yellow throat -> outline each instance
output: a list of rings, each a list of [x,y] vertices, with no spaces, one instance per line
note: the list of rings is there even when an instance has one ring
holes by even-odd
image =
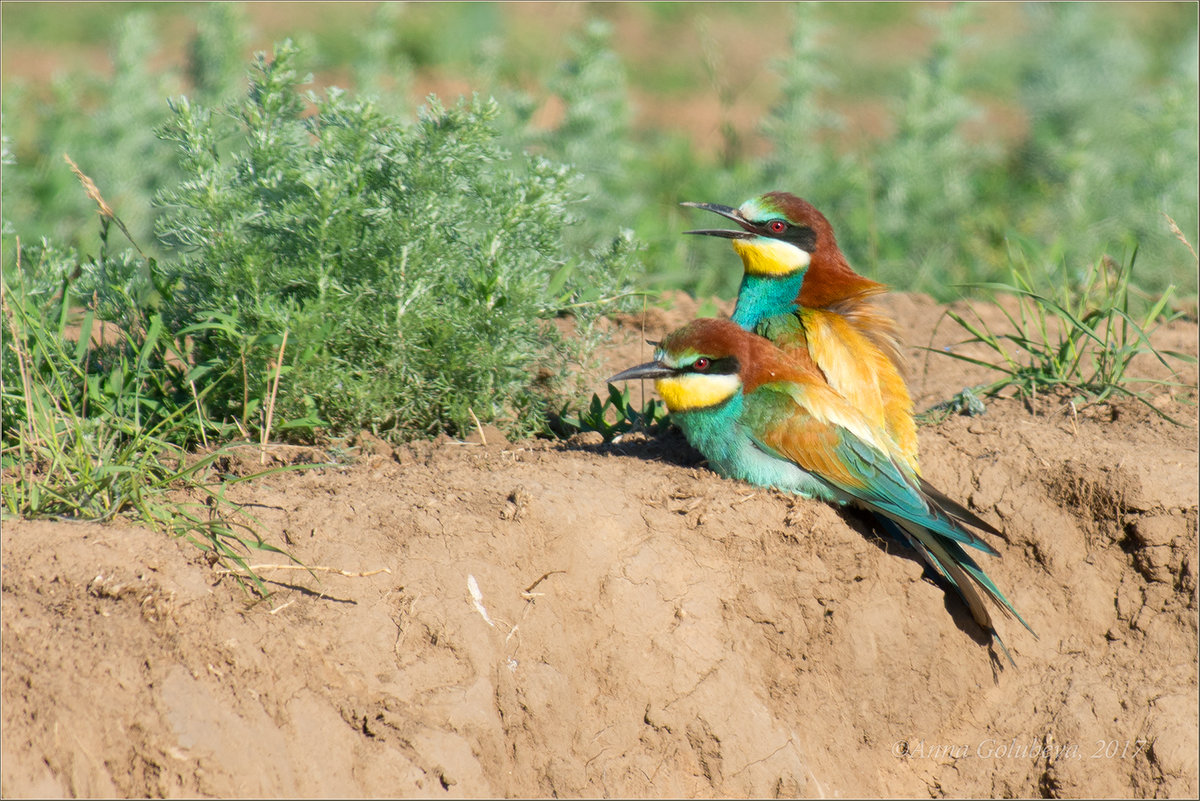
[[[688,373],[655,380],[655,387],[671,412],[687,411],[709,407],[722,403],[740,390],[740,380],[736,374],[706,374]]]
[[[779,240],[757,238],[755,239],[734,239],[731,244],[743,261],[745,273],[752,275],[787,275],[808,267],[812,255],[800,248]]]

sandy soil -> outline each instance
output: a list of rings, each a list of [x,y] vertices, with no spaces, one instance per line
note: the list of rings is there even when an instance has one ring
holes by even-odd
[[[5,797],[50,796],[848,796],[1196,796],[1198,786],[1196,395],[1161,396],[1160,407],[1194,426],[1182,429],[1129,402],[1073,412],[1057,398],[993,401],[982,417],[955,416],[921,430],[922,462],[929,480],[1005,530],[999,558],[982,557],[985,568],[1040,634],[1037,640],[1012,621],[1002,630],[1019,667],[999,669],[964,607],[927,578],[910,553],[873,535],[862,517],[720,479],[678,438],[507,442],[489,429],[486,443],[445,440],[395,449],[364,435],[347,466],[279,474],[229,489],[260,522],[267,541],[289,548],[303,562],[371,576],[265,570],[275,594],[257,604],[189,544],[131,526],[8,521],[2,532],[2,754],[0,789]],[[673,310],[620,324],[597,378],[649,357],[643,342],[691,318],[696,305],[681,297]],[[944,399],[984,374],[914,347],[912,385],[920,409]],[[913,345],[946,345],[957,337],[928,298],[901,295],[890,300]],[[1164,346],[1196,354],[1197,325],[1179,322],[1158,337]],[[275,459],[302,460],[313,454],[279,447]]]

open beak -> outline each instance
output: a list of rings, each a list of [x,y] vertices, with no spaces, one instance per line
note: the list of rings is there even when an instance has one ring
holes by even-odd
[[[709,203],[684,202],[680,205],[711,211],[732,220],[738,224],[743,230],[739,231],[722,229],[703,229],[684,231],[685,234],[707,235],[733,239],[748,239],[758,235],[744,218],[738,210],[724,205]]]
[[[657,361],[652,361],[627,369],[608,379],[608,383],[626,380],[645,379],[657,379],[673,375],[676,371]]]

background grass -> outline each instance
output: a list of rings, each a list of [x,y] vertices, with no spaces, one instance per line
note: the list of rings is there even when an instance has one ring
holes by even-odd
[[[28,241],[46,233],[83,248],[95,248],[95,228],[81,223],[93,213],[57,160],[68,149],[148,243],[154,213],[148,200],[172,178],[169,147],[152,136],[167,114],[164,98],[178,92],[207,103],[243,87],[249,55],[289,35],[298,43],[317,88],[336,85],[377,95],[380,109],[409,114],[434,90],[451,104],[458,94],[494,95],[507,115],[507,144],[573,164],[584,176],[589,197],[580,210],[587,227],[609,233],[628,226],[647,247],[642,287],[733,296],[739,277],[726,252],[678,235],[695,221],[677,202],[691,199],[736,204],[767,189],[786,188],[810,199],[831,218],[853,265],[899,288],[953,298],[959,283],[1002,280],[1009,270],[1005,240],[1012,235],[1043,243],[1045,270],[1058,270],[1064,260],[1079,281],[1103,254],[1120,260],[1139,247],[1135,291],[1156,294],[1173,284],[1195,297],[1195,265],[1176,246],[1161,213],[1170,214],[1193,242],[1197,240],[1197,7],[1184,3],[1050,4],[535,4],[507,3],[234,5],[213,9],[200,4],[27,4],[4,6],[5,136],[18,168],[5,171],[6,218]]]

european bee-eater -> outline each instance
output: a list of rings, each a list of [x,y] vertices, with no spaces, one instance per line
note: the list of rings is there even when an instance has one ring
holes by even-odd
[[[686,232],[728,238],[743,262],[744,274],[732,320],[743,328],[767,337],[785,350],[805,349],[832,387],[861,411],[869,424],[886,433],[886,450],[919,474],[917,429],[912,416],[912,402],[901,371],[905,362],[894,323],[871,299],[888,288],[852,270],[837,244],[832,227],[823,214],[805,200],[785,192],[771,192],[748,201],[737,209],[712,203],[687,203],[683,205],[712,211],[736,222],[741,230],[704,229]]]
[[[957,521],[999,536],[998,530],[927,483],[904,462],[891,455],[885,439],[846,397],[832,388],[805,349],[787,352],[727,319],[699,319],[668,335],[658,344],[653,361],[623,371],[609,380],[652,379],[677,424],[717,474],[837,503],[852,503],[879,515],[960,593],[976,622],[992,635],[1011,663],[1012,659],[994,627],[980,590],[1033,631],[962,546],[968,545],[995,556],[997,551]]]

